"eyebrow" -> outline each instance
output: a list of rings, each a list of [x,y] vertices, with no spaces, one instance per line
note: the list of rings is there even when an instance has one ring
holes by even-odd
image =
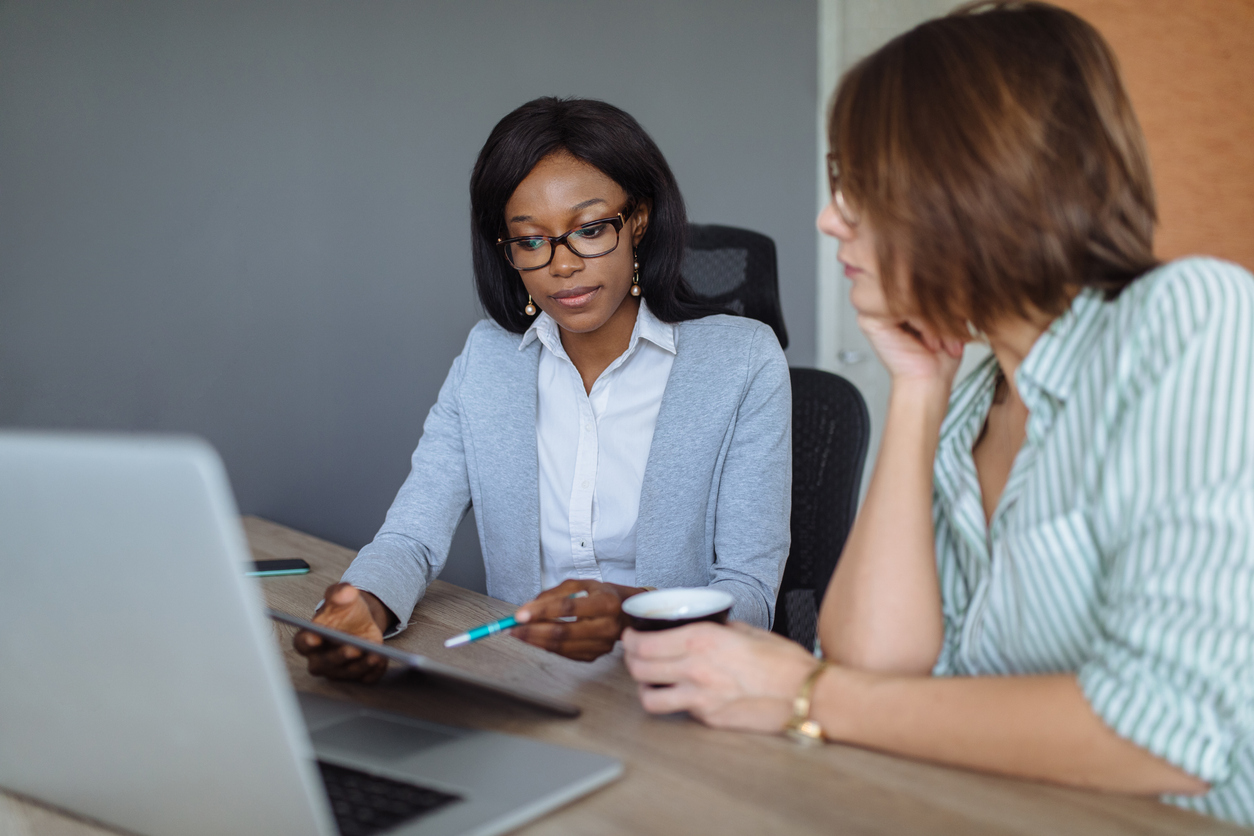
[[[608,204],[603,198],[591,198],[573,206],[570,210],[572,213],[577,212],[596,204]],[[534,217],[527,215],[517,215],[510,218],[508,222],[513,223],[524,223],[533,221]]]

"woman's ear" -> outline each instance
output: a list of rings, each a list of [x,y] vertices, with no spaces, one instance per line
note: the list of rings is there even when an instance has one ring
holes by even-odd
[[[636,208],[628,222],[631,226],[632,230],[632,245],[637,246],[644,236],[648,227],[651,203],[642,201]]]

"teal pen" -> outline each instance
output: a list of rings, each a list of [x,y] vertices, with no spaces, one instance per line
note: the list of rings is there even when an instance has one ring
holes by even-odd
[[[506,618],[477,627],[467,632],[451,638],[444,642],[444,647],[454,647],[480,640],[518,625],[518,621],[511,616]],[[567,597],[572,598],[578,598],[587,597],[588,593],[586,590],[580,590]]]

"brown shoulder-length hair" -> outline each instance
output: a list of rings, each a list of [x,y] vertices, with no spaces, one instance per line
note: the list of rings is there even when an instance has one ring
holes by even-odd
[[[894,310],[916,314],[951,336],[965,335],[971,326],[983,332],[1005,316],[1060,315],[1080,287],[1102,288],[1110,299],[1157,263],[1152,252],[1155,200],[1142,133],[1122,84],[1112,50],[1092,26],[1068,11],[1040,2],[983,2],[966,5],[900,36],[850,69],[836,91],[829,124],[830,148],[844,199],[873,226],[887,299]]]

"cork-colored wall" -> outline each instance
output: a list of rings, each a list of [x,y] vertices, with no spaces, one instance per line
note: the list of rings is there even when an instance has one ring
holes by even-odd
[[[1200,253],[1224,257],[1254,270],[1254,0],[1059,0],[1061,4],[1085,18],[1103,33],[1117,54],[1128,90],[1147,138],[1159,204],[1160,223],[1155,248],[1162,259]]]

